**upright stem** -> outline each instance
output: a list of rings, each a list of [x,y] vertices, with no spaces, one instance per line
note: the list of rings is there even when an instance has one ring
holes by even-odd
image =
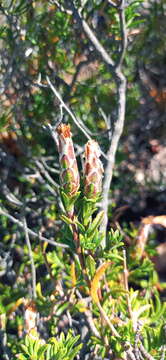
[[[73,240],[75,244],[76,248],[76,252],[78,256],[82,270],[83,274],[83,276],[89,288],[90,288],[90,282],[89,278],[87,274],[85,262],[84,258],[80,244],[80,242],[78,230],[77,226],[74,224],[71,225],[71,226],[73,234]],[[74,216],[74,215],[72,216],[69,215],[72,221]]]

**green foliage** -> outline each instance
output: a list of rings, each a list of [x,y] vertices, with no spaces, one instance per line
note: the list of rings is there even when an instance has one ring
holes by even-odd
[[[56,340],[56,338],[50,338],[47,343],[43,344],[43,341],[40,340],[27,335],[25,338],[25,344],[22,344],[21,346],[23,353],[21,353],[17,355],[18,359],[23,360],[29,359],[38,360],[73,360],[81,348],[82,346],[81,344],[77,345],[75,344],[78,342],[79,336],[73,337],[72,333],[70,332],[69,331],[66,337],[62,332],[59,338],[59,340]],[[35,335],[34,333],[33,336]]]

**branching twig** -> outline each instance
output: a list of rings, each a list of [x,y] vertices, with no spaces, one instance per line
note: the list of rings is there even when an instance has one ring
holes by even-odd
[[[25,238],[28,249],[28,251],[30,262],[31,267],[32,281],[32,298],[35,299],[36,297],[36,271],[34,262],[33,255],[31,247],[30,238],[29,240],[29,235],[28,231],[27,224],[25,216],[23,216],[23,226],[25,234]]]
[[[9,214],[5,211],[0,208],[0,215],[4,215],[5,216],[11,221],[16,224],[21,228],[24,229],[24,225],[21,221],[14,217]],[[46,242],[47,242],[52,245],[55,246],[61,247],[64,248],[68,248],[70,247],[66,244],[57,243],[56,241],[49,239],[45,238],[47,237],[40,236],[40,240]],[[39,234],[36,233],[27,227],[27,230],[28,234],[29,234],[36,238],[39,238]]]

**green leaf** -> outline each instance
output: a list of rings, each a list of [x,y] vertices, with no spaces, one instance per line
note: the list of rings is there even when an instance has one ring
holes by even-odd
[[[64,189],[60,189],[61,197],[64,207],[67,212],[70,212],[74,205],[80,194],[80,192],[77,192],[74,196],[70,196],[66,194],[63,190]]]
[[[90,275],[92,279],[94,275],[96,270],[96,264],[94,258],[90,255],[88,255],[86,259],[86,264],[90,274]]]
[[[103,219],[104,213],[104,211],[100,211],[95,218],[92,223],[89,227],[87,233],[87,238],[88,236],[90,237],[92,236],[101,223]]]
[[[38,299],[45,300],[45,298],[42,294],[41,285],[42,284],[38,282],[36,286],[36,290],[37,296],[40,298]]]
[[[42,359],[41,358],[44,354],[46,352],[48,345],[46,344],[43,345],[42,344],[37,353],[38,359]]]
[[[21,347],[24,352],[29,356],[30,356],[30,354],[27,346],[23,344],[21,344]]]
[[[19,360],[29,360],[29,355],[18,354],[17,357]]]
[[[83,233],[85,232],[85,227],[76,219],[78,218],[74,219],[75,224],[76,224]]]
[[[64,221],[67,225],[71,225],[74,224],[74,220],[70,219],[70,218],[63,214],[61,216],[60,214],[60,219]]]

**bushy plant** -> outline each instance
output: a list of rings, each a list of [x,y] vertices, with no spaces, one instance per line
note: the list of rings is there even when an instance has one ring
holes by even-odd
[[[152,261],[155,254],[155,242],[151,245],[147,244],[147,230],[152,222],[146,220],[141,231],[129,224],[120,226],[113,218],[115,205],[112,199],[113,190],[121,192],[125,179],[115,166],[115,156],[123,128],[125,115],[125,101],[127,96],[127,119],[129,125],[138,105],[139,89],[134,83],[133,65],[136,55],[132,56],[132,30],[142,25],[139,7],[142,1],[53,1],[16,1],[1,1],[0,10],[4,25],[0,27],[3,83],[1,89],[1,101],[2,109],[0,129],[2,175],[0,177],[2,188],[0,219],[2,240],[0,250],[0,344],[3,359],[37,360],[132,359],[164,360],[166,332],[166,308],[163,293],[166,283],[161,283]],[[126,157],[120,145],[116,164]],[[112,184],[113,167],[119,182]],[[126,76],[131,87],[126,87]],[[130,45],[127,52],[127,38]]]

